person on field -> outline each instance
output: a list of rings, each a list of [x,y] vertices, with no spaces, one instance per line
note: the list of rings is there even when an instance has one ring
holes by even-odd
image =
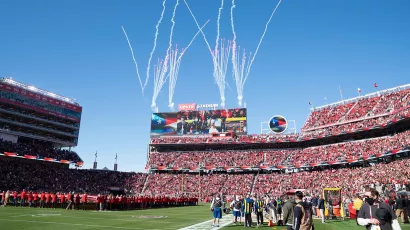
[[[294,230],[312,230],[313,221],[312,216],[312,208],[310,204],[306,202],[303,202],[303,194],[300,190],[295,193],[296,200],[295,198],[295,201],[297,204],[294,209],[293,219],[293,226]]]
[[[353,202],[354,208],[356,211],[356,222],[358,226],[360,224],[357,221],[357,217],[360,209],[363,204],[363,201],[357,193],[354,197],[354,201]]]
[[[222,210],[223,202],[219,196],[219,195],[214,198],[211,204],[211,211],[213,211],[213,215],[214,219],[213,218],[213,223],[212,227],[219,227],[220,220],[222,217]]]
[[[245,213],[244,208],[245,210],[244,203],[244,197],[246,196],[240,196],[240,200],[242,204],[241,211],[240,223],[242,223],[242,217],[244,220],[245,217]]]
[[[67,210],[71,209],[69,208],[74,209],[74,204],[75,206],[74,199],[74,192],[70,192],[72,193],[68,193],[67,198],[68,204],[66,210]]]
[[[233,218],[234,216],[233,223],[236,225],[238,222],[238,216],[239,218],[241,217],[241,213],[242,203],[239,196],[236,196],[234,200],[231,202],[230,206],[233,210]]]
[[[293,219],[294,207],[296,206],[296,202],[290,197],[286,196],[285,198],[285,202],[283,208],[283,224],[287,226],[287,230],[293,230]]]
[[[313,196],[313,199],[312,197],[311,201],[313,208],[313,215],[317,217],[318,217],[318,213],[316,211],[316,206],[317,208],[319,198],[317,196]]]
[[[365,192],[365,203],[361,207],[358,214],[357,219],[358,224],[366,227],[366,230],[402,230],[398,222],[397,217],[390,206],[383,202],[379,202],[379,193],[376,189],[372,189],[369,191]]]
[[[255,203],[254,207],[257,218],[257,226],[263,226],[263,209],[265,208],[265,204],[263,200],[258,196],[257,201]]]
[[[254,204],[254,200],[250,198],[250,196],[251,195],[247,194],[243,204],[244,208],[245,222],[244,226],[246,227],[244,228],[252,227],[252,218],[251,216]]]
[[[82,208],[84,210],[86,210],[87,202],[87,198],[88,196],[86,192],[85,191],[81,198]]]
[[[319,211],[321,217],[322,223],[325,223],[325,200],[324,200],[322,195],[319,195],[318,206],[316,207],[320,210]]]
[[[282,213],[283,205],[282,201],[279,197],[276,201],[277,211],[277,217],[278,221],[280,219],[284,220],[283,219]]]
[[[405,195],[404,194],[402,195],[397,195],[397,200],[396,198],[395,205],[396,215],[401,218],[402,223],[409,223],[407,211],[407,203],[405,199]]]

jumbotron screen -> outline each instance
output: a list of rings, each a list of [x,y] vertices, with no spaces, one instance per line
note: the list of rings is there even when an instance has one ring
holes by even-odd
[[[216,133],[227,132],[233,132],[239,135],[247,135],[247,112],[246,108],[239,108],[237,109],[207,110],[193,111],[184,111],[169,113],[153,113],[151,119],[151,132],[150,130],[151,137],[167,135],[196,135]]]

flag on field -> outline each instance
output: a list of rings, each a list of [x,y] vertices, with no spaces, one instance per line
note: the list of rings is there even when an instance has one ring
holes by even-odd
[[[95,157],[97,157],[97,152],[96,150]]]
[[[377,88],[378,88],[378,84],[376,83],[374,83],[374,87]]]
[[[358,87],[358,92],[361,93],[363,91],[359,88]]]
[[[309,101],[309,105],[312,105],[311,101]]]
[[[115,160],[117,160],[117,152],[116,155]]]

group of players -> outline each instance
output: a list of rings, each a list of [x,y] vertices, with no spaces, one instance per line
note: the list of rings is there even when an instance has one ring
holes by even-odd
[[[58,208],[64,208],[68,209],[76,207],[79,209],[81,204],[83,210],[85,210],[87,205],[88,195],[85,193],[80,196],[80,194],[72,192],[66,193],[62,193],[42,192],[38,193],[34,192],[28,192],[24,189],[20,194],[16,191],[11,192],[9,191],[4,191],[0,194],[1,196],[1,202],[4,207],[10,205],[23,207],[27,205],[30,208]]]
[[[107,194],[108,195],[100,194],[96,196],[89,195],[85,193],[82,194],[73,192],[66,193],[54,192],[33,192],[24,190],[20,192],[14,191],[4,191],[0,193],[0,199],[1,203],[4,207],[11,206],[17,207],[18,206],[23,207],[27,206],[30,208],[53,208],[85,210],[88,209],[105,210],[125,210],[140,209],[162,207],[191,206],[198,204],[198,198],[194,198],[185,196],[176,197],[160,196],[151,197],[149,196],[131,196]]]

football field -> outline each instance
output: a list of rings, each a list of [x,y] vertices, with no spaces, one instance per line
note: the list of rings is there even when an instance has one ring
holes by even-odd
[[[148,229],[212,229],[210,221],[212,217],[208,204],[200,204],[202,205],[191,207],[165,208],[158,209],[127,211],[106,211],[102,212],[96,211],[69,210],[28,208],[0,207],[0,229],[5,230],[19,230],[23,229],[44,230],[48,230],[57,229],[61,230],[84,229],[90,230],[105,229],[127,229],[131,230]],[[355,221],[342,221],[334,220],[325,224],[315,221],[315,229],[322,230],[338,230],[347,229],[351,230],[360,229],[362,230],[366,228],[356,226]],[[243,229],[243,226],[236,226],[231,224],[231,216],[224,216],[221,228],[213,228],[216,229]],[[262,229],[274,229],[281,230],[286,228],[280,227],[266,227]],[[410,230],[410,225],[402,225],[402,230]]]

